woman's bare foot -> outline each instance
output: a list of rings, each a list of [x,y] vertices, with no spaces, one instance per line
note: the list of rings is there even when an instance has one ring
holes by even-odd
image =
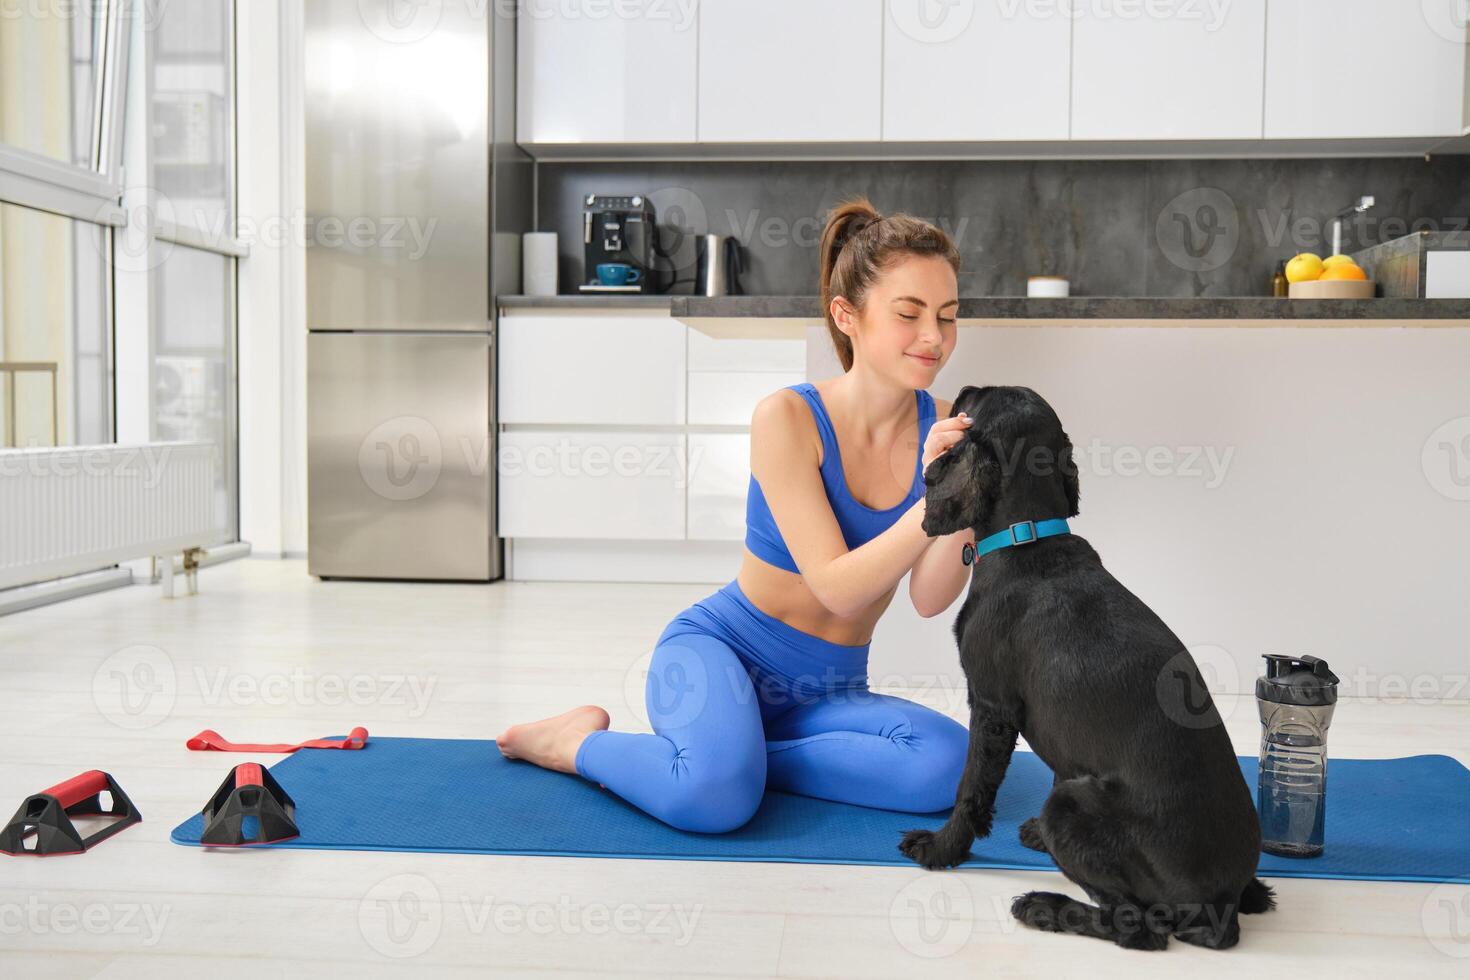
[[[497,747],[506,758],[526,760],[544,768],[577,775],[574,762],[578,746],[589,732],[609,728],[610,719],[606,710],[594,705],[582,705],[558,715],[537,721],[512,725],[496,739]]]

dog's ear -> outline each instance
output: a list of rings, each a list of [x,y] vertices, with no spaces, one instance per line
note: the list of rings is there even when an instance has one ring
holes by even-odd
[[[1069,517],[1077,516],[1079,512],[1079,497],[1080,493],[1078,473],[1072,442],[1064,431],[1062,435],[1063,442],[1058,461],[1067,502],[1068,513],[1064,516]]]
[[[954,417],[957,413],[962,402],[964,402],[970,393],[977,395],[995,386],[988,386],[964,385],[956,395],[951,404],[950,417]]]
[[[1000,489],[1002,471],[997,457],[975,437],[966,437],[930,462],[923,473],[926,487],[924,530],[929,536],[939,536],[979,525],[986,519]]]

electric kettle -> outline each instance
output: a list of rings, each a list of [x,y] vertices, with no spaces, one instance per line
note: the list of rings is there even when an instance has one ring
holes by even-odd
[[[696,241],[696,264],[693,294],[705,296],[738,295],[742,292],[738,277],[743,270],[739,242],[732,236],[713,234],[699,235]]]

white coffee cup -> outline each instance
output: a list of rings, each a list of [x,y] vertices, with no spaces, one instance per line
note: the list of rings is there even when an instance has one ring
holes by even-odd
[[[1045,275],[1029,277],[1027,281],[1027,297],[1046,297],[1053,298],[1069,296],[1070,283],[1066,277]]]

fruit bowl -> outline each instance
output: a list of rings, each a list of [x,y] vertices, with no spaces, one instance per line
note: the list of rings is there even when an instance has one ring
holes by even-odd
[[[1287,296],[1294,299],[1302,298],[1311,299],[1367,299],[1375,297],[1375,282],[1371,280],[1314,280],[1290,283]]]

